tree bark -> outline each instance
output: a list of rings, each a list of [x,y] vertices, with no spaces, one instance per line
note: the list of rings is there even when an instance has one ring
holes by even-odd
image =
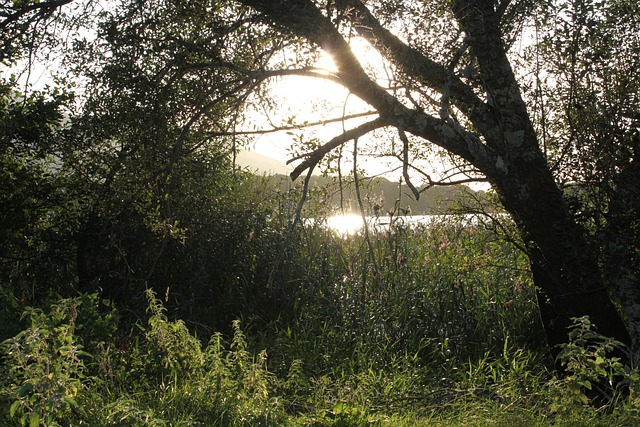
[[[535,285],[538,290],[540,313],[552,354],[557,355],[558,345],[569,341],[567,328],[572,322],[571,318],[588,315],[601,334],[612,337],[625,344],[631,343],[629,334],[621,317],[611,299],[602,275],[594,245],[588,244],[585,231],[575,222],[560,190],[557,185],[541,150],[504,47],[500,30],[500,15],[494,8],[493,1],[459,0],[454,3],[454,12],[467,36],[473,54],[478,61],[481,77],[490,105],[495,109],[500,130],[501,136],[497,141],[491,141],[492,135],[485,135],[485,139],[505,160],[504,173],[495,174],[485,171],[497,190],[504,206],[514,219],[527,246]]]
[[[631,144],[634,150],[633,160],[627,164],[623,166],[616,182],[616,187],[610,202],[603,242],[604,248],[604,259],[606,278],[616,298],[623,310],[628,329],[631,337],[631,345],[636,361],[640,360],[640,249],[639,245],[640,239],[640,158],[640,143],[638,133],[633,136]]]
[[[504,205],[516,222],[527,247],[542,320],[551,352],[554,357],[558,354],[558,345],[568,342],[567,328],[572,322],[572,318],[588,315],[599,333],[630,345],[631,339],[626,326],[611,299],[600,269],[597,255],[594,251],[595,246],[587,241],[585,231],[574,222],[559,189],[546,168],[539,170],[537,174],[530,173],[525,177],[509,174],[495,184]],[[619,353],[620,357],[626,358],[625,354]]]

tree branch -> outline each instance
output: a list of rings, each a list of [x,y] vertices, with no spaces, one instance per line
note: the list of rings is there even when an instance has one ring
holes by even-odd
[[[315,167],[324,156],[332,150],[348,141],[358,138],[374,130],[391,124],[389,120],[379,116],[378,118],[343,133],[335,137],[331,140],[310,153],[304,161],[294,169],[294,170],[290,175],[293,181],[305,170],[311,167]],[[289,164],[293,161],[297,160],[297,158],[288,160],[287,164]]]
[[[14,12],[0,13],[0,16],[5,16],[6,18],[0,22],[0,29],[6,29],[8,25],[30,12],[35,11],[44,14],[52,12],[55,9],[70,3],[75,0],[57,0],[53,1],[34,3],[6,9],[10,10],[14,10]]]
[[[493,107],[500,123],[494,130],[502,144],[494,144],[494,148],[506,153],[510,145],[519,147],[526,141],[537,146],[537,139],[513,71],[503,43],[500,27],[501,10],[494,10],[494,0],[456,0],[453,5],[453,12],[461,26],[467,34],[467,40],[478,63],[480,71],[480,75],[487,97],[488,104]],[[502,2],[504,8],[508,2]],[[499,147],[506,144],[507,148]]]
[[[426,179],[428,184],[420,190],[421,193],[425,191],[429,188],[436,186],[453,186],[463,184],[475,183],[480,182],[485,182],[488,180],[485,178],[470,178],[450,180],[457,175],[465,174],[471,171],[459,171],[455,173],[446,175],[435,181],[430,175],[420,168],[419,168],[414,165],[409,165],[412,169],[421,175]]]
[[[366,73],[347,42],[327,17],[326,18],[311,0],[283,0],[279,1],[261,0],[239,0],[244,4],[250,6],[267,15],[267,19],[272,23],[283,26],[296,34],[316,44],[332,56],[337,69],[335,74],[352,93],[376,109],[386,124],[402,125],[405,131],[426,139],[439,146],[463,158],[477,167],[489,176],[503,171],[495,165],[502,165],[493,149],[484,145],[480,139],[471,133],[444,120],[435,118],[423,112],[410,109],[370,78]],[[497,128],[489,118],[482,104],[475,107],[471,112],[475,118],[474,124],[479,128],[485,137]],[[322,147],[338,146],[345,141],[339,137]],[[317,163],[315,157],[307,159],[310,165]],[[294,171],[293,177],[300,175]]]
[[[385,28],[380,23],[360,0],[348,0],[356,13],[350,16],[359,35],[365,39],[384,57],[388,59],[406,74],[418,79],[421,83],[448,95],[451,99],[453,105],[460,109],[488,139],[492,142],[493,131],[496,127],[496,122],[492,118],[489,106],[476,95],[472,88],[464,83],[454,74],[454,70],[446,67],[432,60],[416,49],[406,44]]]
[[[270,129],[248,130],[216,132],[210,132],[205,135],[209,137],[214,137],[236,135],[261,135],[285,131],[296,130],[318,126],[322,126],[333,123],[341,122],[373,115],[378,113],[374,111],[369,111],[360,113],[312,122],[307,122],[299,124],[293,124],[286,126],[275,126]]]
[[[419,200],[420,193],[412,183],[408,173],[409,161],[409,141],[402,127],[398,127],[399,136],[403,143],[403,157],[402,161],[403,165],[403,177],[407,186],[409,187],[413,194],[416,200]]]

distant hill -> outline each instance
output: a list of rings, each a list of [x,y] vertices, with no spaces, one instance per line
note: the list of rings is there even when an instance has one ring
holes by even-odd
[[[485,193],[481,191],[477,192],[463,185],[432,187],[421,193],[419,201],[415,199],[407,185],[399,186],[398,182],[392,182],[384,177],[370,179],[363,179],[364,187],[361,191],[364,207],[371,213],[375,205],[383,215],[398,208],[409,214],[420,215],[443,212],[459,205],[461,200],[472,195],[481,199],[485,197]],[[250,151],[243,151],[238,154],[237,163],[241,166],[258,175],[272,176],[273,185],[285,191],[297,184],[292,183],[289,175],[294,168],[285,163],[259,153]],[[340,188],[334,177],[313,176],[310,182],[311,188],[321,188],[331,194],[331,203],[337,210],[341,205]],[[348,177],[343,184],[342,193],[342,205],[346,211],[358,211],[358,203],[352,178]],[[301,182],[302,178],[297,179]]]
[[[293,171],[293,167],[266,155],[251,151],[240,151],[237,156],[236,160],[239,166],[245,168],[254,173],[261,175],[265,174],[268,175],[287,175]]]
[[[463,185],[431,187],[421,193],[419,200],[416,200],[408,187],[384,178],[363,179],[363,187],[361,191],[361,197],[366,210],[370,215],[375,208],[379,213],[384,214],[399,209],[406,214],[422,215],[445,212],[460,206],[461,201],[472,196],[481,199],[486,198],[486,193],[474,191]],[[341,206],[340,188],[335,177],[312,176],[309,186],[313,189],[321,189],[330,195],[331,204],[337,209]],[[345,180],[342,187],[342,205],[346,211],[358,211],[358,201],[352,180]],[[275,175],[272,182],[283,191],[291,188],[293,184],[288,175]]]

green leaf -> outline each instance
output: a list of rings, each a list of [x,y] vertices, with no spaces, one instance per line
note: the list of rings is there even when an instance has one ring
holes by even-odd
[[[581,393],[578,396],[578,397],[580,401],[583,405],[587,405],[589,404],[589,400],[585,394]]]
[[[21,401],[19,400],[17,400],[11,405],[10,410],[10,416],[14,418],[15,414],[20,406],[21,406]]]
[[[584,381],[579,381],[578,384],[587,389],[590,390],[592,389],[592,385],[590,381],[586,380],[582,380]]]
[[[25,396],[33,389],[33,385],[29,382],[25,382],[20,388],[17,393],[19,398],[21,398]]]
[[[34,412],[33,412],[29,414],[29,426],[32,427],[38,427],[38,426],[40,422],[40,417],[38,413]]]

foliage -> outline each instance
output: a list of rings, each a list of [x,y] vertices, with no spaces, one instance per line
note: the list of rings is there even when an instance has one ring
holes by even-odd
[[[561,380],[562,386],[568,391],[568,395],[577,402],[583,404],[588,404],[590,399],[596,399],[600,402],[609,403],[615,399],[624,398],[625,389],[636,389],[640,378],[637,372],[622,364],[619,357],[614,356],[615,352],[627,351],[622,344],[611,338],[602,336],[595,331],[595,324],[594,326],[587,316],[575,319],[569,334],[571,342],[561,345],[561,350],[557,357],[568,372],[567,376]]]
[[[84,347],[76,332],[76,328],[87,324],[78,325],[79,313],[83,308],[81,298],[63,300],[52,306],[48,314],[37,308],[29,308],[22,316],[30,318],[31,326],[10,339],[3,342],[2,347],[5,358],[4,367],[6,378],[2,391],[2,398],[11,400],[10,416],[17,416],[22,425],[57,425],[61,421],[70,418],[74,413],[83,414],[83,410],[77,399],[91,386],[91,379],[86,377],[85,360],[91,355],[84,351]],[[84,304],[91,303],[93,299],[85,299]]]
[[[53,147],[57,146],[59,135],[63,132],[62,113],[71,99],[70,95],[53,90],[24,94],[15,89],[15,82],[3,80],[0,84],[0,202],[0,239],[2,243],[0,250],[0,278],[3,302],[15,308],[14,315],[18,316],[24,307],[46,297],[49,291],[59,291],[73,280],[68,261],[69,230],[73,228],[72,214],[75,202],[67,187],[68,182],[64,174],[55,172],[56,159],[52,155]],[[10,324],[2,325],[2,339],[17,332],[10,330]]]
[[[272,425],[278,417],[278,403],[271,395],[274,385],[274,379],[266,369],[266,353],[262,352],[254,356],[250,354],[239,322],[234,322],[234,335],[227,348],[220,334],[213,335],[206,347],[202,348],[200,341],[189,332],[181,321],[170,322],[163,313],[164,308],[150,289],[147,293],[151,314],[145,344],[129,349],[131,355],[144,358],[140,361],[147,372],[155,372],[155,376],[146,378],[147,383],[135,386],[136,394],[120,396],[101,409],[104,422],[122,425],[136,425],[141,422],[163,424],[167,422],[183,425]]]
[[[96,27],[100,37],[75,39],[64,64],[73,64],[70,76],[54,76],[55,88],[33,91],[27,79],[23,94],[16,89],[24,82],[12,77],[3,82],[0,93],[0,122],[2,145],[0,236],[3,240],[0,271],[3,282],[3,298],[16,299],[21,306],[38,303],[51,292],[68,294],[99,291],[116,303],[133,301],[132,307],[144,308],[143,284],[151,279],[158,288],[171,288],[174,306],[199,308],[185,318],[230,325],[232,316],[209,320],[202,314],[219,312],[193,300],[210,292],[217,296],[234,290],[231,277],[239,277],[244,261],[233,272],[235,248],[261,225],[263,214],[250,201],[258,191],[230,161],[231,152],[239,147],[243,139],[225,136],[229,117],[238,116],[239,93],[247,89],[241,77],[236,86],[227,83],[234,70],[228,65],[254,49],[267,49],[256,36],[253,43],[238,43],[234,49],[204,50],[199,47],[237,33],[238,28],[227,23],[226,16],[245,12],[228,4],[213,5],[211,12],[221,13],[219,25],[208,26],[192,16],[206,4],[172,2],[146,3],[143,11],[125,3],[101,12],[74,2],[69,13],[57,15],[67,29],[84,25],[86,17]],[[47,33],[48,5],[3,4],[3,40],[24,41],[19,29],[33,24],[35,33]],[[228,64],[208,71],[189,65],[207,58]],[[160,10],[176,24],[169,27],[160,24],[154,16]],[[74,81],[76,100],[64,89],[71,85]],[[215,236],[220,236],[229,245],[217,245]],[[220,135],[210,135],[212,121]],[[151,43],[143,49],[140,43],[143,39]],[[183,288],[173,288],[179,277]],[[236,295],[221,298],[235,301]],[[192,44],[184,44],[182,38],[190,39]]]
[[[215,426],[282,425],[302,426],[417,425],[483,425],[491,421],[501,426],[521,422],[527,425],[599,425],[632,423],[638,412],[636,397],[615,401],[609,413],[582,408],[582,400],[574,400],[570,384],[587,379],[597,381],[604,375],[617,374],[620,367],[617,361],[606,356],[598,362],[602,350],[609,347],[610,341],[593,333],[587,319],[580,319],[571,332],[575,341],[563,351],[573,374],[564,380],[540,371],[538,356],[505,343],[502,354],[490,354],[466,360],[451,355],[450,363],[437,369],[449,378],[439,380],[434,367],[424,363],[439,364],[437,359],[423,359],[410,354],[397,355],[393,363],[377,369],[377,363],[358,367],[343,359],[334,359],[332,372],[317,371],[306,365],[304,356],[291,364],[287,374],[279,375],[267,370],[267,351],[253,353],[251,340],[236,321],[228,341],[220,334],[214,334],[205,346],[178,321],[170,321],[154,292],[147,292],[149,316],[147,325],[138,327],[133,340],[122,342],[113,341],[114,313],[93,295],[59,300],[48,313],[32,308],[24,314],[31,316],[32,325],[2,344],[3,364],[2,404],[4,413],[3,425],[192,425]],[[626,380],[638,381],[636,370],[625,370]],[[282,344],[274,341],[268,350],[277,352]],[[595,338],[594,346],[584,345],[585,337]],[[393,350],[389,348],[377,356],[392,356]],[[297,330],[297,336],[305,336],[305,331]],[[92,355],[82,351],[93,348]]]
[[[587,316],[576,319],[557,358],[567,375],[556,378],[544,340],[530,263],[546,268],[557,261],[555,279],[579,277],[579,285],[602,291],[596,263],[628,263],[631,280],[637,272],[637,151],[637,21],[633,1],[489,2],[416,2],[390,1],[346,2],[168,1],[121,2],[103,7],[92,1],[17,1],[0,3],[0,67],[26,60],[29,73],[5,78],[0,88],[0,332],[3,338],[0,389],[1,422],[8,425],[486,425],[634,425],[638,419],[637,371],[622,364],[619,341],[596,334]],[[379,147],[386,157],[424,160],[434,153],[431,142],[450,149],[450,160],[472,178],[484,172],[500,190],[498,196],[518,221],[510,225],[501,217],[442,216],[423,226],[411,227],[396,215],[404,201],[368,201],[375,215],[389,209],[393,216],[352,236],[336,235],[322,220],[330,213],[330,188],[311,192],[308,202],[300,205],[301,185],[289,184],[273,194],[267,181],[238,170],[233,156],[255,131],[247,112],[281,109],[265,88],[269,79],[291,75],[317,76],[318,43],[339,61],[351,60],[349,43],[358,35],[394,64],[383,69],[346,62],[321,77],[350,86],[352,95],[369,101],[380,112]],[[505,48],[513,57],[523,24],[532,23],[539,39],[524,51],[521,80],[537,133],[528,128],[528,115],[511,106],[517,86],[495,87],[510,78],[510,63],[482,63],[483,48]],[[51,86],[36,92],[31,85],[30,65],[57,57],[60,66]],[[306,134],[307,122],[293,133],[301,156],[320,148],[323,142]],[[583,406],[604,393],[598,387],[620,384],[620,393],[606,396],[608,412]],[[613,240],[629,253],[600,254]],[[503,233],[518,227],[534,246]],[[528,261],[522,249],[544,249],[547,253]],[[491,31],[472,34],[478,15]],[[342,138],[365,136],[348,128],[344,117]],[[566,266],[595,266],[593,271],[568,272]],[[491,44],[478,44],[486,34],[498,34]],[[397,31],[398,39],[379,29],[383,25]],[[285,3],[291,7],[276,15],[271,12]],[[433,183],[429,171],[421,171],[427,185]]]
[[[47,314],[38,309],[31,309],[24,313],[31,318],[31,326],[2,344],[4,377],[1,400],[11,405],[7,415],[23,425],[74,425],[90,423],[94,425],[157,425],[164,425],[168,422],[189,425],[205,422],[209,425],[273,425],[278,416],[278,401],[271,397],[275,379],[266,369],[266,352],[253,356],[248,352],[246,340],[239,321],[234,323],[234,336],[227,347],[218,333],[203,350],[198,339],[189,333],[181,321],[170,322],[163,313],[165,309],[150,289],[147,293],[151,315],[142,340],[131,345],[118,347],[107,342],[91,346],[95,351],[93,355],[85,352],[82,335],[95,341],[104,337],[101,329],[113,326],[111,314],[98,315],[95,308],[96,296],[88,296],[59,300]],[[87,336],[79,330],[93,328]],[[127,373],[133,365],[136,369],[132,375]],[[112,378],[103,377],[106,368]]]
[[[534,21],[535,43],[524,52],[525,68],[531,71],[531,75],[524,80],[544,148],[557,173],[558,180],[563,183],[579,220],[595,232],[602,230],[609,207],[609,201],[616,189],[620,172],[637,154],[638,115],[640,100],[637,95],[640,85],[637,74],[633,70],[638,66],[640,41],[637,20],[633,19],[634,2],[623,0],[606,1],[580,0],[557,2],[547,5],[533,15]]]
[[[383,369],[394,362],[381,354],[414,354],[426,361],[435,357],[443,363],[451,357],[477,357],[487,352],[501,352],[506,341],[514,338],[520,346],[540,347],[542,339],[524,258],[505,242],[493,240],[490,235],[478,228],[465,225],[465,219],[451,219],[415,228],[403,224],[401,218],[394,223],[370,230],[369,244],[363,235],[344,237],[327,235],[321,228],[306,228],[305,244],[295,252],[310,271],[298,290],[300,313],[295,326],[284,324],[277,334],[283,343],[296,343],[305,347],[290,350],[299,355],[314,355],[313,369],[331,370],[330,362],[337,359],[349,359],[355,369]],[[345,347],[354,349],[360,354],[336,354],[332,352]],[[301,329],[311,335],[296,337],[294,329]]]

